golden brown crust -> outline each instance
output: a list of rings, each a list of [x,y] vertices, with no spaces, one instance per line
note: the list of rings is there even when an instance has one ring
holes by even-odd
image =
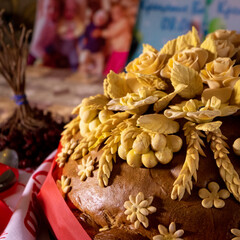
[[[107,231],[99,233],[94,237],[94,240],[136,240],[134,239],[143,240],[148,240],[148,238],[146,238],[138,234],[137,234],[133,231],[126,230],[120,229],[112,229]]]
[[[94,239],[141,239],[140,235],[149,239],[158,234],[157,227],[159,223],[168,226],[170,222],[175,222],[177,226],[184,230],[184,239],[192,239],[196,240],[205,239],[215,239],[222,240],[231,239],[232,235],[230,231],[233,228],[239,228],[240,218],[240,206],[233,196],[225,200],[225,206],[221,209],[212,208],[208,209],[202,207],[201,203],[202,199],[198,195],[199,188],[205,188],[209,182],[214,181],[218,183],[221,189],[226,189],[224,182],[221,178],[210,148],[208,143],[204,140],[206,146],[204,150],[206,157],[200,157],[197,183],[194,183],[194,187],[191,195],[185,194],[182,201],[175,201],[171,199],[171,193],[173,184],[180,171],[185,158],[186,148],[185,141],[181,151],[175,154],[172,162],[167,165],[160,165],[152,169],[142,168],[132,168],[123,160],[117,158],[117,164],[114,165],[108,186],[104,188],[99,187],[97,179],[97,170],[93,170],[93,176],[88,178],[83,182],[79,180],[77,162],[71,159],[66,163],[63,169],[63,175],[71,178],[71,184],[72,190],[68,193],[68,197],[78,210],[86,214],[101,228],[106,226],[110,227],[114,225],[113,229],[97,234]],[[157,212],[150,215],[149,218],[150,225],[146,230],[142,225],[136,230],[127,219],[125,213],[124,202],[128,200],[130,194],[136,196],[139,192],[143,192],[146,197],[155,196],[152,205],[157,208]],[[228,138],[227,142],[229,146],[232,146],[234,140],[240,136],[240,130],[239,126],[240,120],[239,116],[232,116],[224,118],[221,128],[223,134]],[[231,148],[229,156],[237,172],[240,173],[240,166],[239,157],[234,154]],[[134,232],[127,237],[126,231]],[[181,130],[180,134],[184,134]],[[141,234],[135,236],[134,234]]]

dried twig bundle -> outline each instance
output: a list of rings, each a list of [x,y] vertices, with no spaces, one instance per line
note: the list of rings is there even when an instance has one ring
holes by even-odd
[[[12,89],[14,93],[14,97],[13,98],[17,105],[16,111],[8,122],[5,127],[10,127],[10,132],[17,128],[22,130],[20,131],[33,131],[38,128],[43,127],[44,123],[34,117],[33,111],[30,106],[27,100],[25,93],[25,75],[27,62],[28,50],[28,41],[31,30],[26,30],[25,26],[21,26],[21,32],[20,37],[21,38],[17,39],[15,32],[11,23],[9,23],[8,28],[1,20],[0,25],[0,43],[1,47],[0,54],[0,72],[6,80]],[[1,18],[3,11],[1,11],[0,16]],[[7,39],[4,42],[4,38]]]
[[[0,72],[7,82],[13,91],[14,94],[13,99],[17,106],[14,113],[10,118],[0,129],[0,150],[7,147],[16,150],[19,156],[19,167],[26,167],[40,164],[57,146],[60,139],[60,134],[64,123],[57,123],[52,117],[50,113],[44,114],[42,110],[37,109],[30,106],[25,93],[25,75],[27,63],[28,51],[28,41],[31,31],[26,29],[25,26],[21,26],[20,38],[15,32],[11,23],[8,24],[8,26],[3,24],[2,18],[3,10],[0,13]]]

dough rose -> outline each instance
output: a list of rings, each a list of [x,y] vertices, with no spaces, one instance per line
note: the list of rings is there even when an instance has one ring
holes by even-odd
[[[175,54],[171,59],[169,59],[168,63],[161,71],[161,76],[163,77],[170,78],[171,76],[171,70],[173,67],[173,62],[177,62],[185,66],[192,68],[197,71],[199,72],[202,68],[206,62],[208,55],[207,51],[201,48],[190,48],[192,49],[188,49]]]
[[[214,40],[227,40],[231,42],[235,47],[239,45],[240,42],[239,35],[236,31],[221,29],[218,30],[213,33],[209,34],[210,35],[212,36]]]
[[[200,76],[202,79],[204,83],[208,84],[209,88],[210,88],[233,87],[238,79],[239,79],[240,69],[240,65],[234,66],[235,62],[236,61],[229,59],[231,58],[218,58],[213,61],[209,63],[207,63],[205,67],[206,68],[201,71]]]
[[[239,41],[239,39],[240,35],[235,32],[237,31],[232,31],[220,29],[220,30],[215,31],[214,33],[208,34],[208,35],[205,41],[207,41],[210,39],[212,39],[215,49],[216,53],[216,57],[230,57],[230,58],[236,54],[239,50],[240,39]]]
[[[220,30],[214,31],[216,32],[209,34],[213,36],[215,40],[230,40],[231,42],[231,38],[232,39],[237,35],[236,32],[236,31],[222,29],[218,29]]]
[[[237,52],[234,46],[230,41],[226,40],[215,40],[215,42],[217,54],[218,57],[230,57],[230,58]]]
[[[166,55],[160,55],[158,51],[149,45],[147,44],[143,44],[143,52],[139,57],[135,59],[126,66],[126,70],[128,73],[132,73],[151,74],[158,74],[162,67],[165,61],[166,57]]]

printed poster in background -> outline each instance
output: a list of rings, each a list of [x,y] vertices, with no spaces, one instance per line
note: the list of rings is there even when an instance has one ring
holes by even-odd
[[[205,28],[206,33],[216,31],[214,30],[220,29],[224,29],[235,30],[240,33],[240,1],[238,0],[208,0],[206,1],[207,5],[206,24]]]
[[[132,45],[131,50],[130,61],[140,55],[142,51],[142,43],[147,43],[159,50],[168,41],[188,32],[188,31],[192,29],[192,26],[195,26],[198,31],[201,38],[203,37],[203,27],[205,8],[205,0],[191,0],[193,1],[185,0],[170,0],[141,0],[139,7],[139,13],[137,19],[136,26],[134,30],[134,36]]]
[[[68,67],[87,76],[95,76],[106,75],[111,69],[116,72],[120,72],[124,68],[128,55],[132,39],[132,30],[135,23],[136,16],[138,9],[138,0],[123,0],[119,1],[105,0],[38,0],[37,13],[32,41],[30,48],[30,62],[35,62],[46,66],[55,67]]]

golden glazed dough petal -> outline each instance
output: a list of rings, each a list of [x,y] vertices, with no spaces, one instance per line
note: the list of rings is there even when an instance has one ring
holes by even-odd
[[[177,39],[173,39],[173,40],[168,41],[163,47],[160,51],[160,54],[166,54],[171,56],[174,55],[175,51],[176,53],[176,47]]]
[[[240,79],[239,77],[231,77],[233,78],[230,77],[228,78],[222,82],[223,84],[223,86],[229,87],[233,88],[238,80]]]
[[[178,84],[175,90],[175,91],[163,97],[157,101],[154,105],[154,110],[155,112],[159,112],[166,108],[172,99],[178,94],[186,88],[187,88],[187,85],[182,84]]]
[[[191,43],[194,47],[198,47],[200,44],[200,40],[197,29],[193,26],[192,27],[191,42]]]
[[[173,64],[173,68],[171,74],[171,79],[170,79],[174,88],[176,89],[176,88],[179,84],[183,84],[187,85],[187,88],[180,92],[179,95],[184,98],[193,98],[197,95],[201,94],[203,90],[203,84],[198,72],[191,68],[185,66],[181,64],[174,62]]]
[[[189,119],[193,120],[191,121],[195,120],[195,122],[200,123],[208,122],[212,121],[215,117],[221,116],[221,111],[217,109],[215,110],[209,110],[193,112],[188,112],[186,113],[186,117],[184,118]]]
[[[202,69],[206,63],[206,62],[208,58],[208,51],[204,50],[206,49],[198,48],[193,48],[197,54],[198,55],[198,59],[199,69]]]
[[[177,39],[176,48],[177,51],[181,51],[181,50],[189,48],[191,46],[195,47],[199,46],[200,42],[200,40],[198,34],[198,33],[195,27],[192,27],[192,31],[190,31],[186,34],[178,37]]]
[[[145,53],[149,51],[154,52],[156,55],[158,52],[158,50],[153,47],[149,44],[143,44],[143,53]]]
[[[162,90],[166,90],[168,86],[166,82],[164,81],[159,77],[155,75],[150,75],[146,74],[136,73],[136,78],[139,83],[143,86],[145,87],[154,88]]]
[[[165,54],[171,56],[173,56],[175,53],[193,46],[194,47],[198,47],[200,44],[200,40],[198,34],[198,33],[195,27],[192,27],[192,31],[190,31],[186,34],[178,37],[178,38],[168,41],[163,47],[160,51],[160,54]]]
[[[233,93],[231,98],[230,103],[234,105],[237,104],[235,105],[240,105],[240,80],[238,80],[235,85],[233,89]]]
[[[202,96],[201,98],[203,103],[205,103],[214,96],[221,100],[221,103],[225,103],[229,102],[232,92],[232,88],[230,87],[225,87],[223,88],[207,88],[203,91]]]
[[[217,50],[215,42],[212,36],[208,36],[210,37],[207,37],[201,45],[200,47],[204,49],[208,50],[209,55],[208,56],[208,62],[213,61],[215,58],[216,60],[217,54]]]
[[[229,105],[231,106],[225,106],[221,108],[220,109],[221,113],[221,117],[232,115],[238,111],[239,109],[239,107],[237,106],[233,106]]]
[[[127,82],[125,78],[125,74],[124,73],[120,74],[117,74],[112,71],[111,70],[109,74],[108,74],[106,79],[104,79],[104,84],[103,82],[104,90],[104,95],[113,99],[123,97],[132,90],[128,87]]]
[[[110,110],[117,111],[123,111],[132,110],[143,106],[148,105],[155,103],[158,99],[158,98],[154,96],[150,96],[146,98],[135,102],[132,102],[131,105],[127,104],[122,106],[119,99],[114,99],[110,101],[109,101],[108,105],[108,109]]]
[[[137,126],[140,126],[144,131],[152,133],[156,133],[171,134],[178,132],[179,128],[179,124],[178,123],[174,121],[169,119],[162,114],[146,114],[148,115],[144,115],[138,118],[137,122]]]
[[[240,75],[240,65],[237,65],[233,67],[234,72],[234,76],[237,77]]]
[[[137,92],[139,91],[137,90],[143,87],[143,86],[138,80],[136,76],[136,73],[126,73],[126,76],[127,86],[130,90],[130,92],[138,93]]]
[[[84,98],[81,104],[81,107],[85,107],[92,110],[102,110],[107,104],[109,100],[106,96],[99,94],[98,95],[89,97],[90,98]]]
[[[219,129],[222,124],[222,122],[220,121],[214,121],[216,122],[212,122],[200,124],[196,126],[197,131],[198,130],[205,131],[211,131],[211,132],[216,130]]]

